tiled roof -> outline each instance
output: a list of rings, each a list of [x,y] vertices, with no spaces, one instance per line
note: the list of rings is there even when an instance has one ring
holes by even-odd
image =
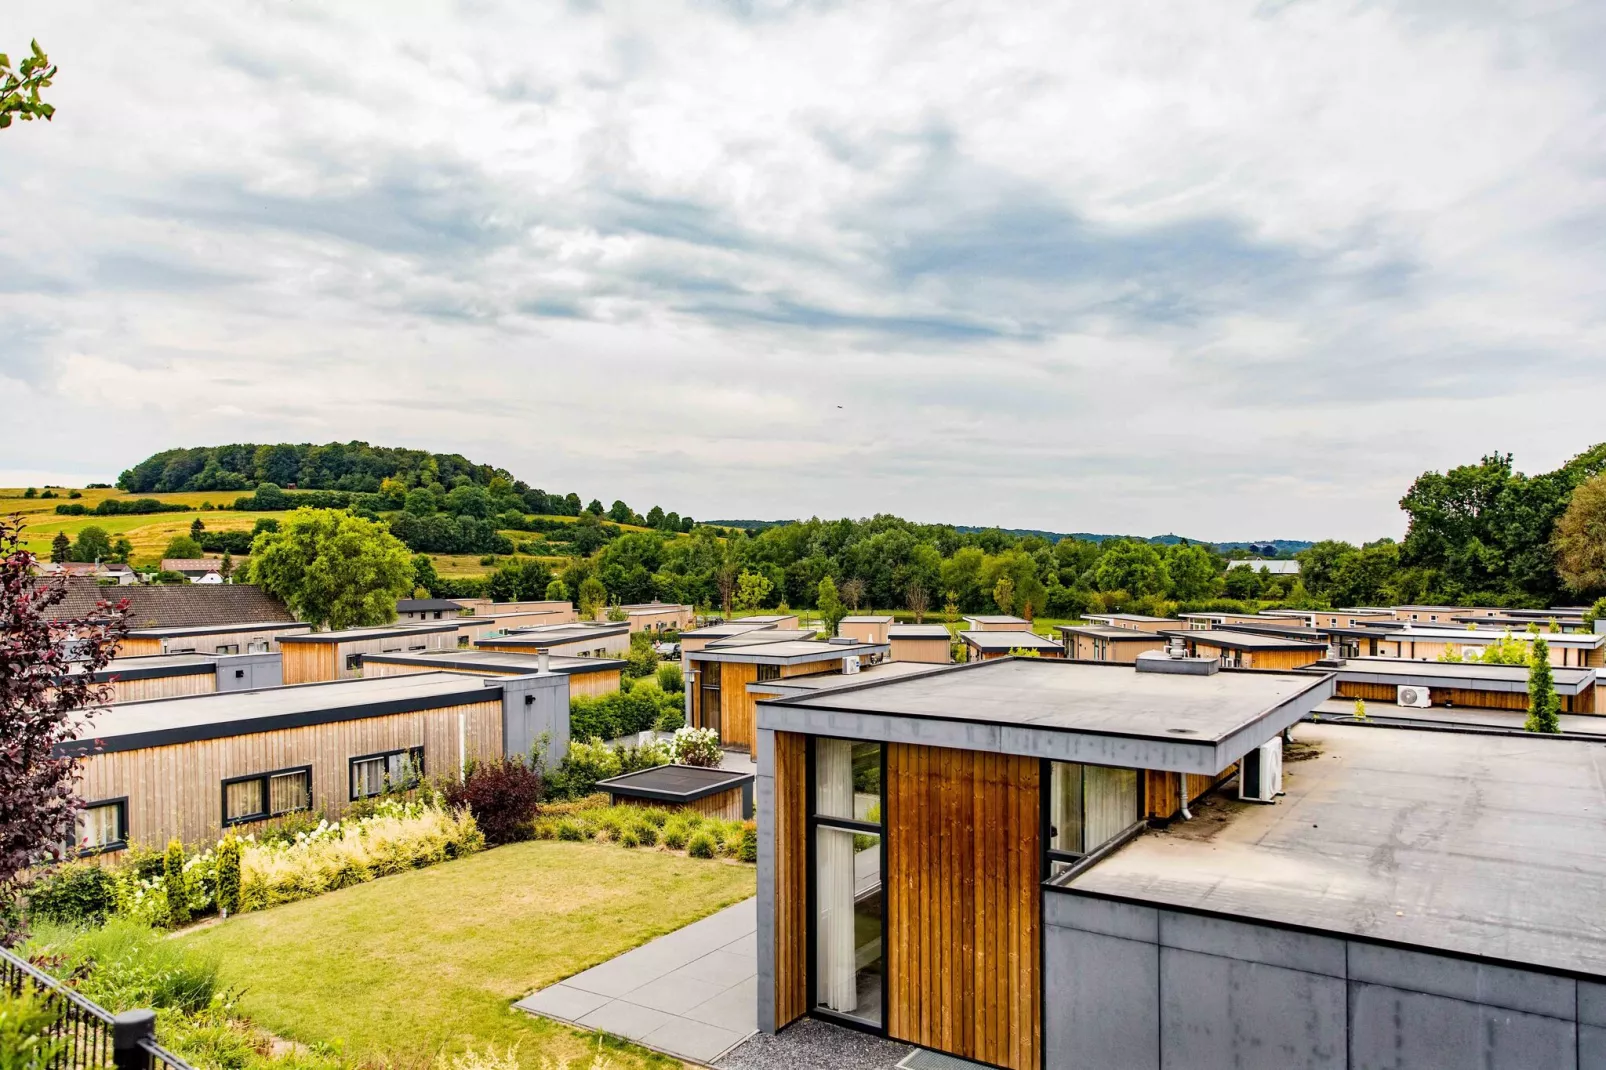
[[[128,623],[133,628],[172,627],[296,620],[285,605],[252,585],[234,584],[201,585],[197,584],[103,587],[90,578],[69,578],[67,598],[49,610],[53,620],[96,616],[98,601],[115,603],[125,597],[129,602]]]
[[[187,559],[161,559],[160,568],[167,571],[217,571],[221,569],[222,561],[221,557],[213,558]],[[246,554],[231,560],[231,564],[237,569],[250,559]]]

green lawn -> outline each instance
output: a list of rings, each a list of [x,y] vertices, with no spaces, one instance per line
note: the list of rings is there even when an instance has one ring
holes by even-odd
[[[511,1009],[510,1002],[755,893],[753,867],[598,844],[537,841],[503,847],[470,857],[233,919],[181,938],[221,957],[223,982],[243,991],[239,1007],[259,1025],[294,1041],[335,1044],[354,1058],[422,1069],[440,1052],[516,1044],[524,1067],[587,1066],[587,1035]],[[617,1068],[675,1065],[639,1049],[626,1048],[611,1056]]]

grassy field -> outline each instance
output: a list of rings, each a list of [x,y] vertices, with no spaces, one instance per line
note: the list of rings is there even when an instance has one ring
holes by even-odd
[[[587,1035],[511,1009],[512,1001],[754,894],[753,867],[594,844],[539,841],[515,845],[231,920],[180,938],[221,958],[223,982],[241,991],[240,1008],[258,1024],[288,1039],[333,1044],[354,1057],[401,1067],[425,1067],[438,1053],[516,1044],[521,1066],[533,1068],[580,1066],[596,1042]],[[618,1069],[677,1065],[635,1048],[612,1054]]]

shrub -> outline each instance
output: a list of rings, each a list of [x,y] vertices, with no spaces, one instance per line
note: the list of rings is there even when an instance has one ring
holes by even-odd
[[[680,693],[684,691],[684,679],[679,665],[674,663],[666,662],[659,665],[656,671],[656,682],[660,690],[667,694]]]
[[[529,838],[531,823],[536,813],[542,790],[542,778],[539,770],[518,757],[506,757],[491,761],[474,762],[468,769],[463,782],[450,784],[445,788],[446,801],[451,807],[468,809],[488,844],[503,844]]]
[[[671,850],[682,850],[686,848],[690,833],[687,826],[683,823],[672,819],[662,830],[662,841],[664,846]]]
[[[649,821],[644,819],[630,830],[637,842],[642,846],[650,847],[656,845],[658,838],[658,829]]]
[[[557,838],[562,841],[576,842],[590,839],[590,834],[584,825],[574,819],[563,819],[557,825]]]
[[[714,858],[716,854],[716,845],[714,839],[706,832],[700,831],[690,838],[686,848],[688,855],[695,858],[708,859]]]
[[[661,829],[666,825],[670,818],[669,812],[665,810],[656,808],[649,808],[644,811],[644,819],[649,823],[653,825],[655,829]]]
[[[0,989],[0,1066],[7,1070],[42,1070],[53,1065],[65,1047],[65,1040],[52,1037],[51,1032],[61,1015],[64,1006],[60,1001],[43,999],[27,988],[14,995],[9,989]]]
[[[594,791],[596,782],[620,774],[620,760],[618,754],[595,737],[588,743],[571,743],[568,752],[549,779],[547,790],[550,797],[558,799],[570,799],[590,794]]]
[[[750,863],[757,863],[757,836],[756,825],[752,822],[745,822],[735,856],[739,861]]]
[[[613,749],[618,759],[621,773],[629,773],[670,763],[673,759],[669,745],[654,741],[637,746],[618,745]]]
[[[225,916],[239,912],[241,893],[241,843],[234,835],[226,835],[218,848],[216,870],[216,900],[219,911]]]
[[[700,729],[687,726],[676,731],[671,746],[675,761],[680,764],[707,767],[717,767],[724,757],[719,744],[718,733],[711,729]]]
[[[218,965],[217,960],[140,922],[114,917],[101,927],[88,929],[60,927],[38,929],[24,949],[29,959],[51,961],[54,973],[73,978],[78,992],[114,1012],[140,1007],[193,1012],[209,1007],[217,993]]]
[[[73,862],[58,866],[42,875],[28,890],[29,910],[34,917],[57,922],[99,924],[115,911],[117,904],[117,880],[109,869],[89,862]]]
[[[174,838],[169,843],[165,854],[163,884],[167,896],[168,924],[175,928],[185,925],[190,919],[188,884],[185,872],[185,855],[181,842]]]

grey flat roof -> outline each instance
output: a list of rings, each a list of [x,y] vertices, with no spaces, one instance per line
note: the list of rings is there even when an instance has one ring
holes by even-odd
[[[597,782],[597,789],[620,795],[670,802],[688,802],[714,795],[756,780],[756,775],[728,769],[665,764]]]
[[[423,666],[449,671],[459,669],[515,675],[535,673],[539,670],[540,656],[535,653],[502,652],[463,649],[434,652],[366,654],[362,657],[364,665],[371,662]],[[566,675],[622,669],[628,662],[622,659],[553,655],[548,658],[548,671]]]
[[[1145,833],[1069,883],[1073,890],[1159,905],[1193,909],[1600,976],[1606,973],[1606,927],[1599,923],[1599,906],[1606,896],[1606,747],[1592,742],[1320,724],[1297,726],[1294,738],[1319,750],[1319,756],[1285,764],[1286,797],[1269,806],[1222,800],[1162,833]]]
[[[817,635],[816,631],[808,629],[784,629],[767,628],[746,631],[712,641],[705,645],[704,649],[721,649],[777,643],[786,641],[811,640]]]
[[[529,628],[516,629],[496,638],[481,641],[507,645],[527,645],[535,647],[608,637],[628,633],[628,623],[596,624],[572,623],[568,624],[540,625]]]
[[[1525,731],[1526,711],[1470,706],[1415,708],[1378,701],[1367,704],[1366,725],[1375,726],[1401,725],[1428,730],[1498,731],[1516,733]],[[1606,738],[1606,717],[1595,714],[1579,714],[1559,713],[1560,734]],[[1343,724],[1357,724],[1353,717],[1354,699],[1333,697],[1317,706],[1313,720]]]
[[[785,677],[775,680],[751,682],[746,685],[747,692],[758,694],[776,694],[786,697],[819,693],[839,688],[923,674],[947,668],[944,664],[912,662],[887,661],[863,667],[857,674],[846,674],[836,671]]]
[[[1447,663],[1378,657],[1374,658],[1351,658],[1333,670],[1341,681],[1387,684],[1414,683],[1438,687],[1477,690],[1527,692],[1528,670],[1525,666],[1490,665],[1479,663]],[[1553,667],[1552,672],[1558,693],[1573,695],[1596,680],[1597,672],[1594,668]]]
[[[1014,623],[1029,624],[1024,618],[1010,615],[972,615],[963,615],[961,619],[969,621],[975,621],[987,624]]]
[[[889,639],[942,639],[946,640],[951,638],[948,628],[943,625],[934,624],[930,625],[922,624],[894,624],[889,627],[888,632]]]
[[[915,742],[1128,767],[1214,774],[1312,710],[1333,691],[1331,675],[1226,670],[1207,676],[1140,673],[1128,665],[1032,658],[1013,658],[941,667],[932,672],[804,697],[758,703],[759,728],[856,738]]]
[[[421,710],[501,698],[499,682],[492,678],[442,672],[316,683],[118,704],[98,716],[82,738],[56,748],[57,753],[78,755],[129,750]]]
[[[1176,623],[1179,618],[1160,617],[1137,614],[1121,613],[1100,613],[1098,614],[1084,614],[1085,619],[1115,619],[1145,622],[1165,622]]]
[[[895,619],[890,615],[851,615],[842,618],[842,623],[889,623]]]
[[[1495,642],[1507,635],[1520,639],[1532,639],[1525,630],[1508,628],[1482,628],[1475,630],[1413,626],[1409,628],[1399,628],[1388,631],[1384,637],[1392,641],[1408,640],[1484,643]],[[1606,644],[1606,635],[1583,633],[1542,633],[1548,644],[1554,646],[1569,646],[1589,649]]]
[[[176,654],[140,656],[112,659],[105,668],[95,673],[93,678],[97,682],[106,682],[116,678],[122,680],[138,680],[190,675],[203,675],[215,672],[219,656],[196,653]],[[74,667],[74,675],[81,673],[81,669]]]
[[[773,625],[765,623],[729,623],[720,625],[712,625],[680,632],[681,638],[721,637],[740,634],[751,631],[773,629]]]
[[[967,631],[959,632],[960,639],[982,651],[1008,650],[1017,648],[1036,649],[1063,649],[1062,643],[1047,637],[1041,636],[1029,631]]]
[[[888,643],[845,643],[800,639],[779,642],[730,647],[712,646],[685,654],[690,661],[737,662],[747,664],[796,664],[839,659],[848,656],[890,652]]]
[[[733,623],[774,623],[785,620],[796,618],[798,614],[789,613],[783,614],[755,615],[736,619]]]
[[[281,637],[280,642],[336,643],[403,636],[442,631],[456,631],[459,627],[458,619],[435,621],[406,622],[390,627],[358,628],[312,633],[301,635]]]
[[[1235,649],[1260,650],[1281,649],[1325,649],[1325,644],[1261,634],[1257,632],[1235,631],[1220,629],[1183,629],[1164,631],[1163,635],[1175,635],[1217,646]]]
[[[277,631],[289,629],[305,629],[311,626],[303,622],[288,621],[264,621],[230,624],[221,624],[141,628],[131,629],[127,634],[132,637],[157,638],[254,631]]]
[[[404,612],[463,610],[463,606],[457,602],[445,599],[428,598],[422,599],[409,598],[397,600],[397,613]]]
[[[1095,625],[1056,625],[1059,632],[1120,641],[1131,641],[1166,642],[1166,636],[1160,633],[1141,631],[1137,629]]]

